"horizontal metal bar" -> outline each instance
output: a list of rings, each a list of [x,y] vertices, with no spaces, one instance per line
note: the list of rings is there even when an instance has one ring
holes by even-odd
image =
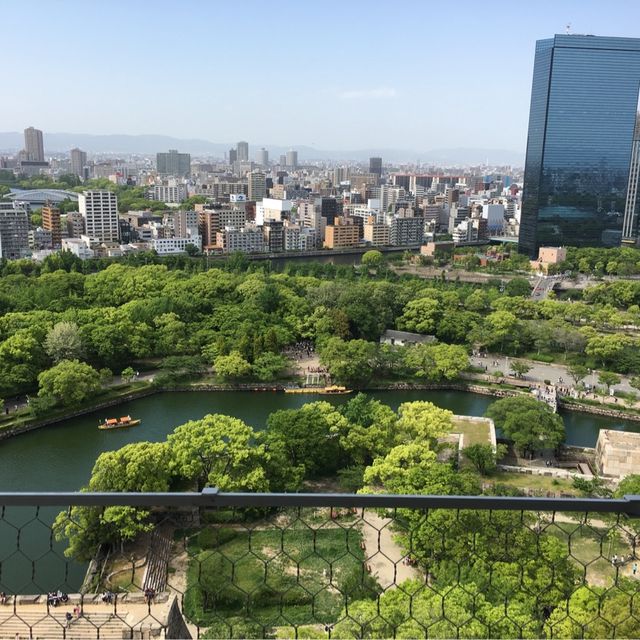
[[[97,506],[104,507],[112,505],[146,507],[263,507],[354,507],[358,508],[459,509],[490,510],[595,512],[623,513],[640,517],[640,495],[630,495],[617,499],[564,498],[483,496],[451,496],[417,495],[304,493],[249,493],[219,492],[215,487],[201,492],[169,493],[90,493],[86,492],[24,493],[0,493],[0,505],[9,506]]]

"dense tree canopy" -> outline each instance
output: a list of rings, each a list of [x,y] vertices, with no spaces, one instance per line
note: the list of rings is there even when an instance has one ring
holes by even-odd
[[[564,424],[561,417],[554,413],[548,405],[530,396],[518,396],[500,399],[490,405],[485,415],[494,420],[496,427],[502,431],[504,435],[514,441],[515,446],[523,453],[528,453],[542,449],[555,449],[564,442],[565,436]]]

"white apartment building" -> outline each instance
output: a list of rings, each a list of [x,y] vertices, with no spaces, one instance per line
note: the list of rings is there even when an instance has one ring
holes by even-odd
[[[180,203],[187,199],[187,186],[183,184],[171,184],[167,185],[154,185],[149,191],[149,195],[152,200],[172,204]]]
[[[351,212],[351,216],[361,218],[366,221],[371,217],[375,218],[377,222],[384,222],[384,209],[381,210],[380,199],[369,199],[366,206],[362,205],[354,205]]]
[[[321,206],[317,206],[312,202],[305,201],[298,204],[297,215],[297,221],[304,227],[314,229],[320,232],[321,224]]]
[[[288,225],[284,227],[284,251],[306,251],[316,249],[318,245],[318,234],[316,230],[308,227],[301,227],[298,225]]]
[[[256,203],[256,226],[262,226],[267,220],[281,221],[290,214],[292,206],[292,202],[289,200],[269,198],[264,198],[261,203]]]
[[[69,251],[78,257],[83,260],[94,258],[94,252],[86,241],[80,238],[62,238],[61,245],[63,251]]]
[[[119,242],[118,206],[116,194],[110,191],[96,191],[85,191],[79,195],[79,210],[84,219],[86,234],[100,242]]]
[[[264,252],[264,242],[262,228],[254,226],[250,226],[242,229],[236,229],[231,227],[227,227],[223,230],[216,233],[217,247],[224,253],[231,253],[235,251],[241,251],[247,253]]]
[[[172,254],[185,252],[188,245],[194,245],[200,252],[202,249],[202,238],[199,234],[186,237],[160,238],[153,239],[151,242],[152,248],[160,255]]]

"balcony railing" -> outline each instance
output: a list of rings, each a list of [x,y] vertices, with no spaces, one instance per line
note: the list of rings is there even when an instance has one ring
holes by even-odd
[[[200,493],[3,493],[0,501],[0,638],[183,638],[190,637],[415,638],[636,638],[640,636],[640,495],[616,499],[570,499],[510,497],[227,493],[208,488]]]

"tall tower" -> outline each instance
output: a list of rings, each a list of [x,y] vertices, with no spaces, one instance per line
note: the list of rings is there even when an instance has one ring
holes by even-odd
[[[619,246],[623,233],[621,213],[625,208],[629,179],[638,173],[631,171],[640,78],[640,39],[573,35],[556,35],[550,39],[537,41],[533,75],[519,243],[519,249],[534,258],[539,245]]]
[[[263,148],[261,148],[259,152],[258,162],[263,168],[267,168],[269,163],[269,154],[267,149]]]
[[[294,150],[289,150],[286,154],[286,160],[287,166],[293,168],[297,168],[298,164],[298,152]]]
[[[256,201],[262,200],[266,195],[266,175],[261,171],[252,171],[247,174],[248,184],[248,196],[249,200]]]
[[[636,245],[638,240],[637,221],[637,206],[638,184],[640,176],[640,111],[636,116],[636,123],[633,142],[629,174],[627,193],[623,223],[622,244]]]
[[[83,170],[86,165],[87,161],[87,153],[77,148],[75,148],[70,151],[71,163],[71,169],[72,173],[80,177],[84,177],[84,172]]]
[[[35,127],[30,127],[24,130],[25,150],[29,161],[44,162],[45,158],[44,158],[43,135],[42,131],[34,128]]]
[[[376,174],[380,178],[382,175],[382,157],[370,157],[369,162],[369,173]]]
[[[99,242],[117,242],[119,238],[118,207],[116,194],[111,191],[105,191],[94,190],[86,191],[79,195],[79,211],[84,218],[86,234]]]
[[[237,143],[237,160],[240,162],[247,162],[249,159],[249,145],[247,141],[241,141]]]

